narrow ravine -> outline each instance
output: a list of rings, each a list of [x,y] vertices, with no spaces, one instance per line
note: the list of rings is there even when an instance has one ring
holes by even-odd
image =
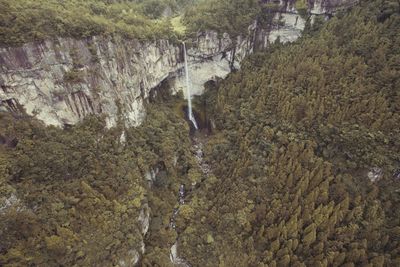
[[[201,136],[201,133],[195,132],[192,138],[192,146],[195,156],[197,163],[205,178],[204,178],[199,182],[201,183],[211,174],[211,169],[208,163],[204,159],[204,153],[203,151],[204,143],[206,140],[206,136]],[[170,221],[170,227],[176,232],[176,219],[179,214],[179,210],[181,206],[185,204],[185,199],[187,196],[187,191],[185,185],[181,184],[179,189],[178,196],[178,206],[173,209]],[[179,257],[178,248],[179,233],[177,232],[177,238],[170,250],[170,259],[174,266],[181,267],[191,267],[190,263],[189,263],[183,258]],[[190,190],[191,194],[195,193],[196,188],[198,188],[200,184],[192,184]]]
[[[191,88],[192,88],[190,79],[188,63],[186,46],[185,42],[182,42],[183,46],[184,54],[184,65],[186,85],[187,95],[187,100],[188,106],[187,113],[188,123],[191,124],[191,128],[194,132],[191,132],[192,148],[194,152],[197,163],[200,169],[204,175],[203,179],[197,184],[190,184],[190,190],[192,195],[199,186],[208,176],[210,172],[210,166],[204,161],[203,142],[206,140],[199,129],[196,119],[193,113],[191,97],[192,97]],[[183,258],[179,257],[178,248],[179,232],[176,231],[176,219],[179,214],[180,207],[185,204],[185,198],[187,197],[187,193],[184,184],[181,184],[179,189],[178,198],[178,202],[177,207],[173,209],[171,218],[170,219],[170,228],[177,232],[177,236],[176,240],[170,250],[170,259],[172,263],[176,266],[183,267],[190,267],[191,265]]]
[[[206,140],[207,136],[204,136],[204,135],[200,137],[193,137],[193,147],[196,152],[195,156],[198,164],[203,174],[205,174],[205,178],[206,177],[211,173],[211,168],[209,164],[204,160],[204,153],[203,151],[204,143]]]

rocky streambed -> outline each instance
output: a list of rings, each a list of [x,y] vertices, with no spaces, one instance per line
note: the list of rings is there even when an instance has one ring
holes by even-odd
[[[186,200],[189,194],[195,194],[199,184],[193,184],[189,185],[189,189],[183,184],[181,184],[179,189],[177,201],[177,206],[173,209],[172,214],[170,220],[170,228],[177,232],[177,237],[175,242],[172,246],[170,250],[170,259],[173,264],[178,267],[191,267],[192,265],[185,259],[180,257],[178,252],[179,240],[179,233],[176,229],[176,220],[179,215],[179,211],[181,206],[186,204]],[[211,168],[209,164],[205,161],[203,148],[207,138],[196,131],[195,134],[192,138],[192,146],[195,157],[198,165],[204,176],[200,183],[202,183],[211,173]]]

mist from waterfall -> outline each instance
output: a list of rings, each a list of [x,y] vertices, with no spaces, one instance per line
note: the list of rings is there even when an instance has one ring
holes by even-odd
[[[192,108],[191,95],[191,86],[189,74],[188,64],[186,47],[185,42],[181,42],[183,43],[184,55],[184,66],[185,70],[186,86],[187,97],[188,105],[188,117],[189,119],[193,124],[196,130],[198,129],[197,123],[193,114]]]

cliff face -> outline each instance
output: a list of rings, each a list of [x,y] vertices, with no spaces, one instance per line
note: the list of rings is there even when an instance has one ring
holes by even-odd
[[[59,126],[76,123],[88,114],[106,114],[108,126],[113,126],[120,117],[130,126],[135,126],[141,123],[145,115],[144,104],[149,95],[150,90],[169,77],[173,81],[175,93],[183,88],[182,74],[183,70],[183,53],[181,44],[173,44],[166,40],[142,43],[137,41],[115,40],[94,37],[86,40],[78,40],[61,38],[57,40],[38,43],[29,43],[19,48],[1,48],[0,53],[0,96],[2,108],[16,113],[26,111],[28,115],[33,115],[47,124]],[[236,47],[232,45],[232,41],[225,35],[220,38],[212,31],[197,37],[189,51],[189,63],[193,80],[194,92],[200,93],[203,84],[214,76],[225,77],[230,71],[230,65],[235,50],[234,64],[237,67],[246,54],[251,53],[251,42],[247,39],[238,38]]]
[[[167,78],[174,94],[184,88],[183,65],[183,50],[181,44],[173,44],[166,40],[149,42],[95,37],[84,40],[77,40],[65,38],[37,43],[28,43],[21,47],[0,49],[0,110],[6,110],[16,113],[25,113],[32,115],[50,125],[62,126],[66,124],[74,124],[89,114],[105,114],[109,128],[114,125],[121,118],[129,127],[139,125],[145,117],[144,103],[149,96],[149,92]],[[233,41],[226,33],[220,36],[215,32],[207,32],[199,35],[188,48],[189,70],[193,87],[192,94],[202,94],[204,82],[218,77],[223,78],[234,68],[239,68],[241,60],[255,49],[262,49],[278,39],[282,42],[291,42],[299,37],[305,25],[305,20],[297,12],[294,1],[281,1],[273,14],[273,20],[268,26],[255,23],[249,27],[249,34],[246,38],[240,37]],[[308,3],[308,9],[311,14],[331,14],[341,7],[350,5],[355,0],[316,0]]]
[[[143,101],[148,95],[149,89],[154,87],[170,73],[178,68],[181,56],[179,48],[163,40],[150,43],[143,43],[132,41],[95,38],[85,40],[61,39],[54,41],[48,41],[41,43],[30,43],[18,48],[5,48],[0,50],[0,62],[1,66],[0,81],[0,97],[9,109],[17,109],[22,106],[28,114],[33,115],[50,125],[74,124],[88,114],[106,114],[108,124],[113,126],[120,114],[130,126],[138,125],[142,121],[144,114]],[[10,107],[10,103],[16,104]]]
[[[348,8],[354,5],[360,1],[358,0],[277,0],[262,0],[263,3],[270,4],[278,4],[280,12],[287,12],[296,13],[296,10],[302,8],[306,9],[311,15],[320,15],[324,14],[331,15],[340,10]]]
[[[187,52],[188,56],[189,74],[192,87],[190,92],[195,95],[199,95],[203,93],[205,83],[218,77],[220,78],[224,78],[234,69],[240,68],[240,63],[245,57],[247,55],[252,53],[254,49],[254,39],[253,37],[256,32],[253,24],[249,29],[250,34],[247,38],[239,37],[234,40],[231,39],[227,33],[220,36],[215,32],[208,32],[199,34],[197,39],[193,40],[192,47]],[[182,68],[169,78],[173,93],[176,92],[182,91],[186,99],[186,97],[184,69]]]
[[[353,6],[358,3],[358,0],[297,0],[282,0],[278,1],[272,0],[263,0],[264,3],[273,7],[274,12],[271,13],[271,19],[268,24],[258,29],[257,38],[259,39],[258,44],[262,46],[269,46],[267,45],[274,42],[279,38],[280,43],[292,42],[298,39],[305,27],[307,19],[308,20],[314,21],[315,17],[321,16],[327,19],[339,11]]]

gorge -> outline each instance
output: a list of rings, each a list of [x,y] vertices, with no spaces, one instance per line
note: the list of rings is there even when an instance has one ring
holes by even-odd
[[[0,0],[0,266],[166,266],[202,267],[255,266],[400,266],[400,148],[399,39],[400,7],[397,0],[131,0],[65,0]]]
[[[6,47],[0,49],[0,101],[0,108],[16,113],[25,113],[32,115],[50,125],[61,126],[75,124],[89,114],[105,114],[108,127],[115,126],[119,116],[130,126],[137,126],[142,122],[145,116],[144,104],[148,99],[150,91],[165,80],[169,80],[172,94],[181,91],[185,92],[184,63],[184,50],[182,44],[164,40],[145,42],[120,38],[91,37],[84,39],[58,38],[41,42],[27,43],[20,47]],[[248,34],[231,39],[227,33],[221,35],[214,31],[201,32],[192,40],[188,53],[188,63],[192,77],[193,94],[197,95],[202,93],[204,83],[217,77],[224,78],[234,68],[239,68],[241,61],[255,50],[261,50],[279,38],[282,43],[296,41],[305,25],[305,20],[297,12],[292,2],[282,2],[274,10],[270,19],[281,21],[277,24],[271,20],[266,25],[256,22],[248,28]],[[331,15],[339,9],[354,3],[345,1],[339,2],[320,1],[309,5],[311,17]]]

